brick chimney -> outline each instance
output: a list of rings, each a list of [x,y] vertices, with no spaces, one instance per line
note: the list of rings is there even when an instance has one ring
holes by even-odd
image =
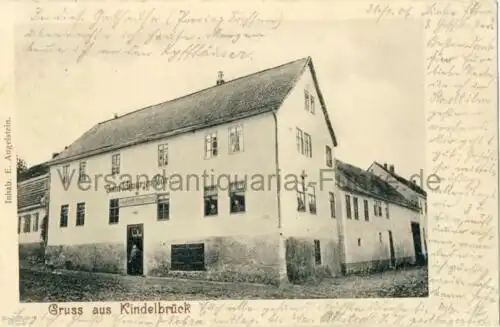
[[[58,152],[54,152],[53,154],[52,152],[52,159],[56,158],[59,154]]]
[[[388,169],[387,163],[384,163],[383,165],[384,169],[388,170],[386,169]]]
[[[224,83],[223,76],[223,72],[221,71],[218,72],[218,77],[216,83],[216,85],[220,85]]]
[[[391,164],[389,167],[389,171],[392,173],[394,173],[395,172],[394,165]]]

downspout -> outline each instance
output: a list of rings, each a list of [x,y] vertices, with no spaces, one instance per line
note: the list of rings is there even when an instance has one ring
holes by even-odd
[[[278,262],[279,284],[280,287],[287,285],[289,282],[287,273],[286,252],[286,241],[283,235],[282,230],[281,203],[281,186],[279,174],[280,171],[279,166],[279,160],[278,137],[278,123],[276,109],[273,109],[272,112],[274,120],[275,126],[275,161],[276,169],[277,185],[276,189],[277,203],[277,225],[279,234],[278,237]]]

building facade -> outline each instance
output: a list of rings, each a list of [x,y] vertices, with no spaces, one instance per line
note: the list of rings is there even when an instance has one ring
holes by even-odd
[[[47,211],[49,191],[49,187],[48,166],[43,164],[32,167],[18,176],[17,191],[18,232],[19,256],[21,260],[28,259],[40,259],[43,252],[44,244],[43,233],[46,229],[48,211]]]
[[[427,224],[427,192],[418,185],[415,181],[411,181],[397,174],[394,165],[382,164],[375,162],[368,168],[368,170],[388,183],[392,186],[411,203],[418,208],[419,214],[421,253],[417,253],[417,261],[423,262],[428,260],[427,249],[427,232],[426,228]]]
[[[74,269],[138,275],[175,276],[228,281],[249,281],[275,284],[324,276],[337,276],[350,271],[359,262],[368,260],[374,253],[362,254],[352,244],[352,237],[358,229],[343,217],[345,210],[341,200],[349,190],[339,188],[335,156],[336,139],[311,58],[306,58],[225,82],[220,74],[214,86],[186,96],[126,114],[95,125],[50,162],[50,198],[47,254],[52,263]],[[407,215],[406,210],[394,208],[394,217]],[[411,252],[399,251],[397,258],[411,257]],[[396,233],[399,225],[391,220],[390,228]],[[407,241],[406,228],[405,235],[394,239],[400,242]]]

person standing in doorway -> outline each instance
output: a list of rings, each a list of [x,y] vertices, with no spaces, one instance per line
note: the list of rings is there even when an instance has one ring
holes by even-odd
[[[139,263],[141,250],[138,248],[136,244],[133,244],[132,248],[131,249],[129,258],[130,270],[131,274],[135,275],[138,274],[139,270]]]

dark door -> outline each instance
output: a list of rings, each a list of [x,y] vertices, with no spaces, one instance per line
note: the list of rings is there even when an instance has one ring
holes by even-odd
[[[395,267],[396,260],[395,259],[395,255],[393,239],[392,232],[390,231],[388,231],[389,238],[390,252],[391,267]]]
[[[414,248],[415,250],[416,264],[423,264],[424,262],[424,257],[422,251],[421,236],[420,231],[420,227],[419,223],[412,222],[411,224],[411,228],[413,237]]]
[[[127,228],[127,274],[132,275],[143,275],[143,241],[144,237],[143,232],[143,224],[138,224],[136,225],[128,225]]]

